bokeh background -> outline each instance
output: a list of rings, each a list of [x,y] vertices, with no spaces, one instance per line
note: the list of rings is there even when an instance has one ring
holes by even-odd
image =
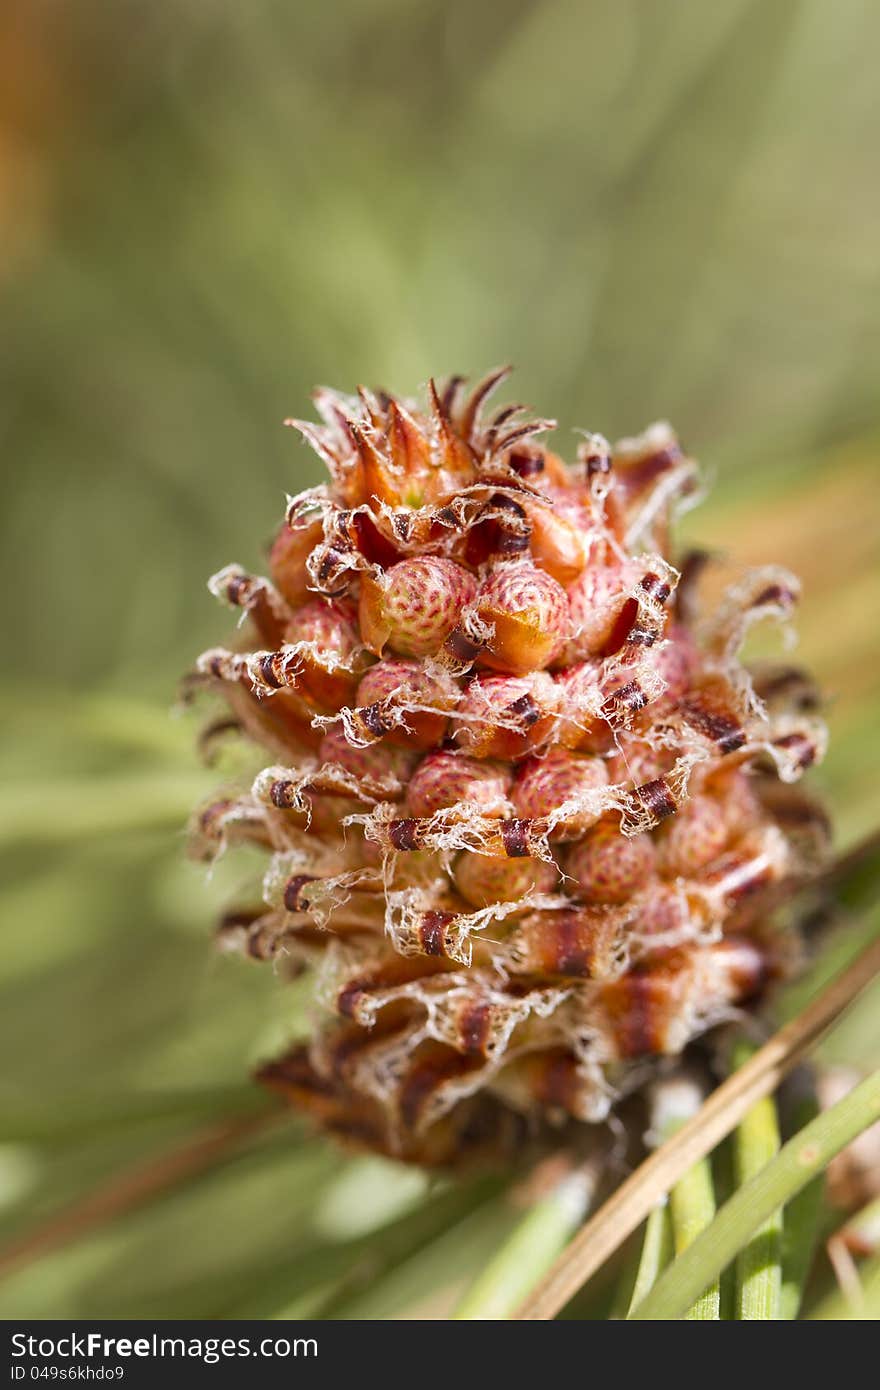
[[[7,0],[0,14],[0,412],[4,481],[0,536],[7,582],[0,695],[3,1076],[0,1085],[0,1232],[12,1238],[205,1127],[256,1108],[247,1067],[303,1019],[298,991],[210,950],[210,926],[236,870],[205,877],[182,853],[186,810],[213,782],[192,753],[194,722],[173,713],[179,674],[228,627],[205,590],[205,577],[232,559],[256,568],[289,493],[318,480],[318,466],[282,418],[308,413],[312,385],[373,383],[413,392],[431,375],[515,363],[515,395],[560,420],[559,448],[573,448],[576,424],[615,436],[670,417],[713,481],[711,496],[684,529],[739,564],[775,559],[805,579],[800,651],[828,692],[832,748],[821,772],[844,848],[877,821],[880,367],[878,7],[867,0],[492,0],[334,0],[319,6],[276,0]],[[39,1258],[36,1250],[0,1283],[5,1316],[220,1316],[297,1313],[367,1317],[439,1314],[510,1223],[512,1206],[490,1183],[443,1188],[375,1161],[345,1159],[292,1124],[232,1151],[196,1180]],[[876,998],[833,1037],[830,1053],[865,1065],[880,1058]]]

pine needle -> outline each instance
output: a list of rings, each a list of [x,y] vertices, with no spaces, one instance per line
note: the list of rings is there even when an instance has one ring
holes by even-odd
[[[803,1294],[814,1256],[823,1207],[824,1175],[819,1175],[791,1200],[784,1209],[782,1251],[782,1281],[779,1317],[783,1320],[792,1320],[797,1318],[803,1298]],[[820,1113],[816,1096],[812,1093],[797,1104],[793,1117],[795,1129],[801,1129]]]
[[[706,1156],[688,1169],[672,1189],[667,1199],[674,1252],[678,1255],[688,1248],[714,1217],[716,1209],[713,1174],[710,1159]],[[686,1068],[656,1082],[651,1091],[651,1132],[655,1143],[661,1143],[670,1138],[697,1115],[705,1097],[704,1086]],[[720,1320],[720,1283],[715,1279],[703,1291],[685,1315],[690,1320]],[[630,1316],[639,1304],[634,1295]]]
[[[708,1099],[697,1116],[640,1165],[574,1238],[543,1281],[528,1298],[518,1313],[519,1319],[542,1320],[553,1318],[577,1291],[648,1215],[657,1202],[695,1162],[706,1156],[731,1131],[758,1100],[772,1092],[880,970],[880,939],[866,948],[851,966],[840,974],[797,1017],[777,1032],[742,1069],[732,1075]]]
[[[183,1145],[124,1172],[34,1229],[27,1231],[0,1252],[0,1277],[4,1277],[15,1269],[116,1219],[217,1165],[253,1138],[264,1133],[269,1126],[290,1118],[289,1111],[266,1107],[257,1112],[230,1118],[207,1129]]]
[[[827,1166],[833,1157],[880,1117],[880,1071],[875,1072],[828,1111],[820,1115],[783,1146],[777,1156],[730,1198],[713,1222],[665,1272],[632,1317],[639,1320],[674,1320],[682,1317],[708,1281],[716,1277],[737,1254],[745,1242],[773,1213]]]
[[[567,1175],[546,1195],[536,1201],[489,1263],[462,1297],[453,1314],[455,1320],[507,1319],[512,1315],[536,1280],[550,1265],[583,1220],[592,1198],[596,1183],[595,1173],[589,1168],[582,1168]]]
[[[629,1302],[627,1316],[640,1304],[653,1287],[660,1274],[670,1262],[674,1253],[672,1230],[667,1202],[665,1200],[653,1209],[647,1220],[635,1280]]]
[[[782,1243],[783,1215],[781,1208],[774,1212],[739,1253],[736,1264],[736,1319],[741,1320],[777,1320],[780,1316],[782,1276]],[[762,1171],[780,1150],[780,1135],[775,1102],[772,1096],[765,1096],[745,1115],[733,1137],[734,1176],[738,1188]],[[754,1053],[754,1048],[744,1041],[734,1050],[734,1066],[743,1066]]]

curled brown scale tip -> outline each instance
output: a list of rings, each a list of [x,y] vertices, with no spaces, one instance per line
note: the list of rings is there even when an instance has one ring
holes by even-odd
[[[191,683],[220,695],[229,708],[210,728],[241,735],[263,754],[250,779],[201,807],[192,820],[193,851],[205,861],[242,844],[266,853],[263,887],[223,919],[221,944],[293,974],[310,971],[320,1014],[313,1037],[262,1068],[259,1077],[345,1141],[432,1166],[505,1156],[568,1125],[599,1121],[660,1062],[761,997],[799,958],[796,927],[771,911],[785,883],[813,872],[828,834],[821,810],[795,784],[824,751],[825,736],[811,684],[790,666],[750,670],[740,651],[755,621],[789,621],[799,594],[797,579],[774,565],[738,577],[712,607],[700,598],[709,556],[676,556],[670,536],[677,504],[696,493],[697,469],[665,422],[615,446],[588,434],[570,466],[542,443],[551,422],[488,401],[508,372],[499,369],[470,388],[462,378],[430,382],[425,407],[362,388],[353,397],[322,389],[314,397],[320,423],[291,421],[328,468],[329,481],[292,499],[269,554],[267,578],[228,565],[209,582],[212,592],[241,616],[235,639],[200,656]]]

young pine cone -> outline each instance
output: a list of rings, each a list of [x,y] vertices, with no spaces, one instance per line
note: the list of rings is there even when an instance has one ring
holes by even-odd
[[[696,592],[705,556],[671,564],[668,525],[674,504],[696,491],[695,467],[665,423],[611,449],[600,436],[587,437],[570,467],[536,440],[553,422],[526,419],[518,406],[487,415],[484,401],[506,373],[495,372],[466,395],[459,378],[430,391],[427,411],[363,389],[355,400],[324,389],[315,398],[322,425],[292,421],[328,466],[331,482],[292,499],[269,559],[270,581],[229,566],[211,580],[211,590],[246,616],[246,642],[203,654],[195,678],[222,693],[237,728],[272,760],[248,789],[216,800],[195,818],[194,846],[207,859],[236,842],[260,845],[269,854],[263,904],[227,914],[221,943],[291,971],[312,970],[319,1009],[312,1040],[261,1068],[260,1077],[345,1139],[418,1163],[451,1165],[478,1153],[499,1156],[553,1126],[603,1120],[613,1103],[696,1037],[753,1002],[797,960],[796,928],[770,916],[784,882],[809,871],[823,849],[824,817],[792,784],[824,751],[812,690],[791,668],[748,672],[737,656],[748,626],[762,617],[789,618],[798,582],[776,566],[749,573],[708,613],[699,613]]]

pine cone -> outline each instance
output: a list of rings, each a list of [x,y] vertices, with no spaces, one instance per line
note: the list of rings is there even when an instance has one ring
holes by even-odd
[[[796,579],[776,566],[747,574],[703,617],[696,598],[706,556],[670,563],[669,523],[675,503],[695,495],[697,470],[665,423],[612,448],[599,435],[585,438],[571,467],[536,441],[553,422],[526,419],[518,406],[487,416],[484,401],[506,373],[496,371],[465,396],[460,378],[431,393],[425,413],[383,393],[316,393],[322,425],[292,421],[328,466],[332,482],[292,498],[269,559],[271,582],[230,566],[210,580],[211,591],[247,615],[248,649],[214,648],[199,659],[194,679],[223,693],[235,726],[274,760],[247,790],[216,800],[195,817],[194,848],[205,859],[238,842],[259,844],[270,856],[262,904],[229,913],[221,927],[221,944],[295,972],[311,970],[320,1011],[312,1040],[262,1068],[259,1076],[344,1139],[423,1164],[457,1164],[474,1155],[505,1156],[526,1140],[571,1124],[600,1121],[659,1064],[760,996],[798,961],[797,927],[771,913],[783,885],[811,871],[825,847],[823,813],[792,785],[825,749],[812,689],[793,669],[746,670],[737,655],[748,627],[762,617],[789,618],[799,592]]]

